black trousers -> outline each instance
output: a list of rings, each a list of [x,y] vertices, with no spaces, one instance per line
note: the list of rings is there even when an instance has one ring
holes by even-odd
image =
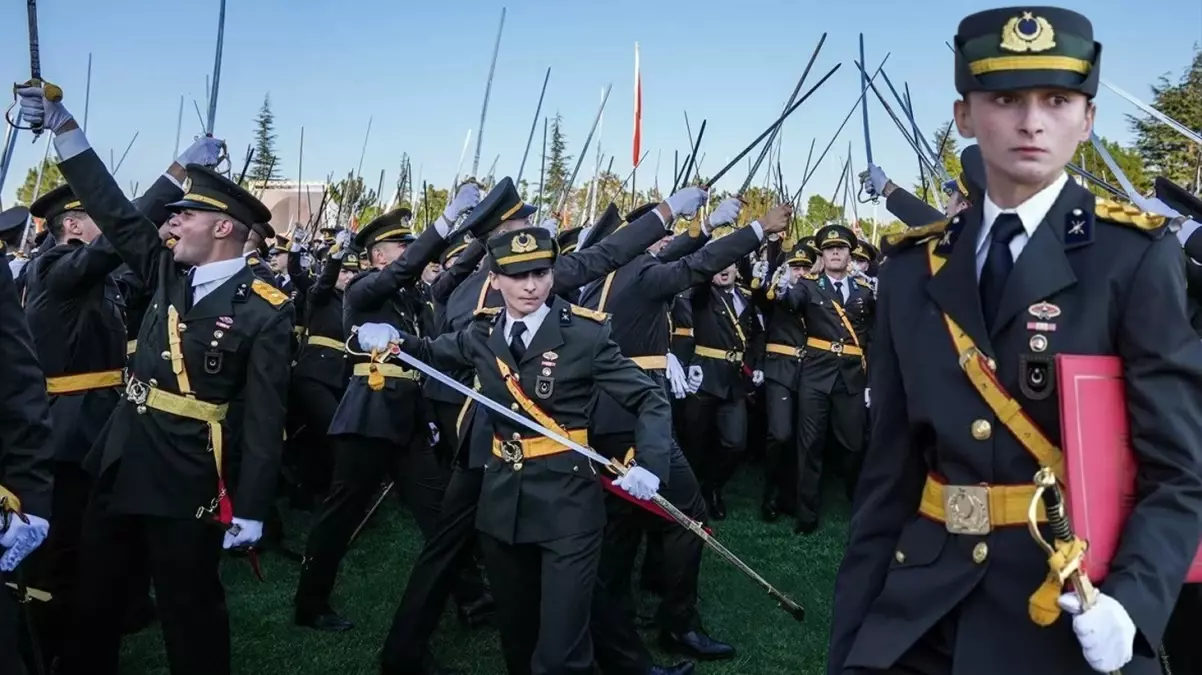
[[[721,490],[733,475],[742,459],[746,448],[747,424],[747,408],[745,398],[741,396],[729,400],[700,392],[685,399],[685,424],[683,437],[685,454],[698,479],[703,490]]]
[[[289,397],[291,404],[290,410],[297,416],[292,427],[299,429],[298,437],[293,445],[297,455],[294,459],[297,486],[302,493],[313,495],[325,489],[330,484],[333,467],[333,450],[326,434],[342,396],[342,390],[309,378],[300,377],[292,379]]]
[[[433,400],[429,402],[433,410],[433,418],[439,430],[439,441],[435,446],[440,460],[446,465],[450,465],[457,449],[458,437],[457,421],[463,408],[462,403],[456,404]]]
[[[152,580],[171,675],[226,675],[231,672],[229,622],[224,592],[219,575],[223,530],[209,521],[116,514],[108,512],[103,488],[93,493],[82,530],[79,584],[71,645],[63,653],[59,675],[118,675],[122,622],[127,603],[145,596],[144,577],[136,572],[139,558],[144,560]]]
[[[791,512],[797,497],[798,462],[801,452],[797,423],[800,417],[797,391],[793,388],[770,380],[765,382],[764,394],[767,419],[764,488],[763,501],[774,502],[779,507]]]
[[[1174,675],[1193,673],[1202,673],[1202,645],[1199,641],[1198,628],[1202,623],[1202,584],[1184,584],[1182,588],[1176,604],[1165,631],[1163,639],[1163,647],[1168,656],[1169,664]]]
[[[591,607],[603,537],[603,529],[544,542],[513,544],[503,542],[484,533],[480,534],[487,572],[493,583],[503,653],[509,675],[593,675],[594,659],[590,625]]]
[[[22,646],[26,641],[24,622],[21,616],[21,606],[17,601],[11,589],[2,585],[15,579],[15,575],[0,574],[0,673],[19,675],[26,675],[22,652]]]
[[[429,644],[449,597],[456,585],[456,575],[463,575],[463,570],[474,568],[473,555],[478,540],[475,522],[484,473],[482,468],[468,469],[457,465],[453,470],[442,501],[439,517],[433,533],[428,537],[410,572],[403,596],[396,611],[381,653],[381,661],[390,674],[424,673],[420,666],[425,662]]]
[[[90,475],[75,462],[56,462],[54,469],[54,484],[52,496],[52,525],[47,540],[23,563],[29,586],[52,593],[53,599],[46,603],[30,603],[29,609],[46,663],[70,646],[65,643],[74,609],[73,604],[77,592],[81,533],[92,483]]]
[[[663,555],[660,571],[663,594],[657,617],[660,628],[680,634],[700,626],[697,604],[698,581],[703,549],[703,541],[682,527],[614,495],[607,495],[607,523],[598,571],[598,582],[593,601],[592,630],[597,662],[606,675],[645,675],[654,663],[635,627],[632,588],[633,569],[640,541],[644,532],[655,534],[654,540],[661,542]],[[703,522],[707,516],[699,486],[690,466],[680,449],[674,445],[666,484],[661,485],[661,495],[691,518]],[[590,442],[601,454],[621,457],[634,441],[631,434],[593,435]]]
[[[811,522],[819,518],[821,507],[821,482],[824,452],[829,438],[834,440],[836,455],[844,462],[844,477],[850,493],[856,482],[862,455],[866,413],[862,392],[851,393],[840,378],[836,378],[832,391],[827,392],[802,384],[800,393],[801,419],[800,438],[803,454],[799,462],[797,519]]]
[[[367,513],[382,482],[391,474],[396,490],[412,514],[424,538],[428,538],[436,532],[440,506],[449,476],[449,470],[438,462],[427,438],[422,433],[407,448],[378,439],[349,435],[334,438],[334,470],[330,491],[321,505],[308,539],[304,563],[295,598],[295,607],[298,613],[321,613],[327,611],[338,568],[354,531]]]

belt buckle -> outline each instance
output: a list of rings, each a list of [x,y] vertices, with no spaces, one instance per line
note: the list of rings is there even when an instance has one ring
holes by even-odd
[[[126,398],[130,401],[140,406],[145,404],[148,399],[150,389],[149,385],[138,380],[136,378],[130,377],[127,382],[125,390]]]
[[[804,346],[798,346],[794,348],[794,357],[801,360],[805,355],[806,351]]]
[[[741,355],[737,352],[733,350],[728,350],[725,355],[725,360],[729,363],[735,364],[741,362]]]
[[[837,355],[841,355],[844,350],[844,343],[841,341],[831,341],[831,352]]]
[[[979,485],[973,486],[961,486],[947,485],[942,488],[946,528],[951,534],[984,535],[989,534],[992,530],[988,486]]]
[[[524,455],[521,441],[507,440],[501,442],[500,447],[501,457],[505,462],[513,464],[519,464],[524,460]]]

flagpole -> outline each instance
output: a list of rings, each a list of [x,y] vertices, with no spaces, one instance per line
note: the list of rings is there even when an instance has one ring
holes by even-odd
[[[634,111],[632,149],[632,165],[631,184],[632,192],[630,206],[633,210],[637,206],[637,169],[641,146],[641,114],[642,110],[640,62],[639,53],[639,43],[637,41],[634,48]]]

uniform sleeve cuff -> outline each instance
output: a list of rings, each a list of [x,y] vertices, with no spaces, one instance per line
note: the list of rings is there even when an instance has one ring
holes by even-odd
[[[754,221],[750,226],[755,233],[759,241],[763,241],[764,237],[764,234],[762,226],[758,221]]]
[[[73,129],[62,134],[56,134],[54,137],[54,144],[61,161],[67,160],[82,153],[91,147],[82,129]]]
[[[1181,227],[1176,233],[1179,242],[1184,246],[1187,241],[1194,232],[1198,230],[1202,225],[1193,219],[1188,219],[1183,223]]]
[[[182,191],[183,189],[183,184],[179,181],[169,172],[164,172],[163,175],[166,178],[174,185]]]
[[[450,224],[445,216],[438,217],[434,224],[434,228],[441,238],[445,240],[450,232]]]

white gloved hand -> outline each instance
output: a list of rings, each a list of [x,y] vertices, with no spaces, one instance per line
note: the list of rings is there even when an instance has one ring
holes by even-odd
[[[305,270],[309,270],[313,265],[313,257],[307,252],[302,252],[300,259],[300,264],[301,268]]]
[[[36,128],[48,130],[52,132],[56,132],[73,117],[61,103],[54,102],[45,98],[43,87],[23,87],[16,90],[19,101],[23,121]]]
[[[540,221],[539,226],[550,233],[553,237],[556,236],[559,230],[559,223],[553,216],[549,216],[541,222]]]
[[[637,499],[644,500],[649,500],[657,493],[660,483],[659,478],[652,473],[641,467],[635,466],[628,469],[627,473],[612,483]]]
[[[294,240],[289,246],[289,253],[297,253],[301,252],[304,248],[303,244]]]
[[[861,182],[864,184],[865,190],[870,196],[876,197],[880,196],[888,183],[889,179],[880,167],[874,164],[869,164],[867,170],[860,173]]]
[[[673,354],[669,353],[667,356],[668,365],[667,372],[667,377],[671,392],[674,398],[679,399],[683,399],[687,394],[687,382],[684,370],[678,358]]]
[[[357,340],[360,347],[363,351],[387,352],[393,343],[400,341],[400,333],[396,328],[388,324],[380,323],[365,323],[358,327],[357,334]]]
[[[866,407],[871,407],[870,388],[865,388],[864,393],[864,398]]]
[[[767,260],[757,260],[752,266],[752,276],[755,278],[760,280],[762,284],[766,283],[770,266]]]
[[[440,439],[440,432],[438,426],[434,423],[430,421],[429,427],[431,434],[431,444],[437,444]]]
[[[729,198],[722,201],[710,214],[708,220],[709,230],[725,225],[733,224],[737,221],[743,206],[742,200],[735,198]]]
[[[753,385],[758,387],[763,384],[764,380],[764,374],[762,370],[754,370],[752,373],[752,381]]]
[[[1073,627],[1086,660],[1094,670],[1103,673],[1118,671],[1132,660],[1136,629],[1128,613],[1118,601],[1102,592],[1098,594],[1097,602],[1087,611],[1082,612],[1080,599],[1074,591],[1060,596],[1058,603],[1062,610],[1073,615]]]
[[[31,514],[25,514],[25,518],[30,522],[25,522],[19,517],[11,514],[11,521],[8,528],[0,537],[0,548],[6,549],[0,559],[0,572],[12,572],[26,557],[40,546],[47,537],[50,526],[47,520]]]
[[[189,164],[197,164],[207,167],[215,167],[220,161],[220,154],[224,144],[223,140],[207,136],[201,136],[195,140],[191,146],[183,151],[176,160],[180,165],[185,167]]]
[[[674,218],[681,217],[689,219],[695,216],[698,211],[708,198],[708,193],[700,187],[692,186],[683,189],[670,196],[666,201]]]
[[[230,527],[224,534],[223,543],[223,548],[227,550],[232,549],[251,547],[261,539],[263,531],[263,523],[259,521],[247,520],[234,517]]]
[[[687,387],[688,393],[693,394],[697,393],[703,381],[703,372],[701,366],[697,365],[689,365],[688,372]]]
[[[26,258],[14,258],[8,262],[10,272],[14,279],[16,279],[25,265],[29,260]]]
[[[778,298],[782,297],[787,294],[792,286],[792,271],[786,266],[782,266],[779,270],[775,281],[776,289],[776,294]]]
[[[475,182],[469,182],[464,184],[460,187],[451,203],[446,206],[443,213],[443,217],[452,224],[456,222],[461,215],[473,208],[478,204],[481,198],[480,188]]]
[[[341,248],[345,248],[349,246],[352,241],[352,234],[347,230],[339,230],[335,236],[335,243]]]

